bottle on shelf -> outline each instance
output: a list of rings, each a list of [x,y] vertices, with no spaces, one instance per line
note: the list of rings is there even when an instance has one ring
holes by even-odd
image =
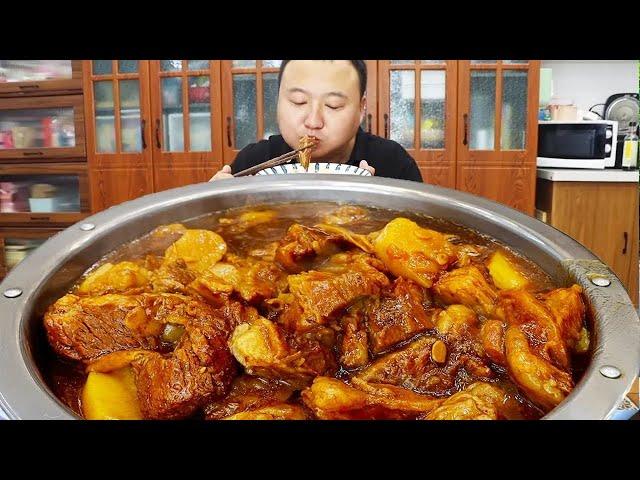
[[[634,170],[638,168],[638,136],[636,132],[637,128],[637,122],[629,122],[629,132],[624,138],[623,150],[622,165],[622,170]]]

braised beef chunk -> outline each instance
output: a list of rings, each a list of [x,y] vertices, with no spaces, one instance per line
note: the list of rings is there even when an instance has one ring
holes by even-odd
[[[281,240],[275,255],[275,260],[286,270],[293,273],[297,273],[307,269],[310,265],[309,261],[318,256],[328,256],[340,251],[339,243],[341,238],[337,235],[330,235],[319,229],[308,227],[298,224],[294,224],[288,230],[286,234]]]
[[[104,354],[119,350],[137,348],[153,350],[159,346],[158,338],[164,326],[146,313],[146,308],[149,303],[153,303],[153,298],[145,296],[128,296],[117,294],[112,294],[94,297],[80,297],[68,294],[58,300],[45,313],[44,322],[49,342],[56,353],[69,359],[86,361]]]
[[[494,420],[505,417],[501,410],[506,398],[505,393],[498,387],[489,383],[478,382],[471,385],[464,390],[457,393],[448,398],[439,406],[422,418],[427,420]]]
[[[347,369],[352,369],[364,366],[368,363],[369,359],[367,331],[365,325],[365,311],[367,303],[365,299],[353,305],[345,315],[341,318],[341,328],[342,332],[341,339],[339,346],[340,356],[340,362],[343,367]]]
[[[75,382],[60,377],[60,369],[54,369],[54,392],[87,419],[117,418],[237,420],[371,419],[533,419],[542,417],[570,394],[579,378],[592,343],[584,294],[578,285],[557,288],[546,274],[529,262],[510,263],[495,256],[503,247],[489,237],[439,219],[354,206],[315,202],[304,205],[292,204],[246,207],[193,218],[188,227],[178,224],[163,226],[107,256],[45,312],[43,324],[57,362],[74,365]]]
[[[229,343],[233,355],[249,374],[274,379],[281,379],[298,384],[304,384],[308,382],[314,377],[335,370],[335,361],[331,349],[333,345],[316,336],[314,331],[310,331],[303,334],[285,331],[281,326],[264,318],[259,318],[251,323],[244,323],[235,328]]]
[[[295,273],[314,268],[313,260],[317,257],[327,257],[337,253],[342,249],[358,248],[367,253],[373,254],[373,246],[367,236],[354,233],[342,227],[326,224],[319,224],[313,227],[309,227],[294,223],[288,230],[276,250],[275,259],[279,264],[289,272]]]
[[[355,301],[364,296],[378,295],[383,287],[389,284],[388,277],[377,268],[379,261],[372,256],[359,252],[350,252],[333,255],[319,270],[288,276],[290,291],[302,306],[306,315],[312,317],[316,323],[325,324],[335,319],[340,315]]]
[[[177,347],[170,355],[163,355],[156,352],[135,359],[131,364],[134,370],[141,412],[147,419],[171,419],[186,418],[211,401],[226,394],[236,373],[236,366],[227,344],[228,332],[219,328],[225,320],[203,316],[192,320],[188,323]]]
[[[434,328],[435,324],[434,316],[439,313],[440,309],[430,308],[431,300],[428,291],[410,280],[399,277],[393,284],[383,291],[380,297],[369,305],[367,320],[367,325],[371,349],[375,354],[387,349],[392,346],[428,329]]]
[[[188,293],[187,286],[196,278],[196,274],[187,268],[187,265],[183,259],[179,258],[174,261],[163,264],[154,272],[152,279],[152,288],[154,292],[161,293]]]
[[[474,264],[452,270],[442,275],[433,288],[436,298],[446,304],[461,304],[470,308],[479,314],[488,317],[493,313],[497,296],[495,289],[487,280],[486,268],[481,268]]]
[[[256,304],[262,301],[276,296],[285,289],[287,284],[285,272],[273,263],[252,258],[241,258],[235,255],[228,255],[226,261],[217,263],[204,273],[196,278],[189,286],[209,300],[214,300],[221,294],[237,293],[242,299],[251,304]]]
[[[323,224],[343,225],[366,220],[369,218],[369,212],[365,209],[361,207],[350,205],[343,205],[333,210],[322,217]]]
[[[264,407],[278,404],[285,402],[291,398],[295,391],[295,387],[290,384],[280,380],[275,380],[247,375],[242,375],[234,380],[230,391],[227,396],[211,403],[204,408],[205,418],[209,420],[213,420],[222,419],[243,412],[252,411]]]
[[[436,337],[423,336],[402,348],[381,356],[355,376],[362,381],[396,385],[410,389],[418,393],[433,395],[439,397],[453,393],[458,385],[477,380],[484,380],[493,378],[495,374],[487,365],[475,349],[476,345],[463,342],[452,342],[448,344]]]

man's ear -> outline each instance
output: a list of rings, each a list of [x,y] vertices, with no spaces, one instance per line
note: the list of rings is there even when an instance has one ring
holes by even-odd
[[[366,98],[366,91],[365,94],[362,96],[360,108],[360,124],[362,124],[366,114],[366,105],[367,107]]]

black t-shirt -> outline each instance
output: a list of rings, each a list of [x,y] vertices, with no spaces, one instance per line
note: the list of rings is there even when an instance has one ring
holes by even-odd
[[[362,160],[366,160],[369,165],[375,168],[375,176],[410,180],[422,182],[421,174],[415,161],[401,145],[394,141],[370,134],[359,128],[352,153],[347,164],[358,167]],[[270,136],[268,140],[264,140],[248,145],[239,152],[231,167],[232,174],[294,150],[284,141],[281,135]]]

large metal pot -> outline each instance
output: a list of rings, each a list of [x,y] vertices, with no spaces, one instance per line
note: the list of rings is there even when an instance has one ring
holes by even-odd
[[[517,211],[482,198],[456,191],[412,182],[381,178],[364,178],[352,176],[304,175],[245,178],[193,185],[146,196],[111,208],[74,225],[49,240],[16,267],[0,285],[0,407],[10,419],[65,419],[77,417],[52,394],[39,370],[43,346],[42,313],[92,264],[119,245],[137,238],[159,225],[182,221],[214,211],[238,206],[297,201],[333,201],[422,213],[435,217],[445,218],[487,234],[510,246],[536,263],[563,286],[575,282],[583,286],[592,315],[595,346],[592,359],[582,379],[570,395],[544,418],[553,419],[604,419],[610,416],[631,386],[640,366],[640,321],[624,288],[613,272],[580,244],[550,226]],[[22,294],[12,299],[2,294],[11,289],[21,289]]]

